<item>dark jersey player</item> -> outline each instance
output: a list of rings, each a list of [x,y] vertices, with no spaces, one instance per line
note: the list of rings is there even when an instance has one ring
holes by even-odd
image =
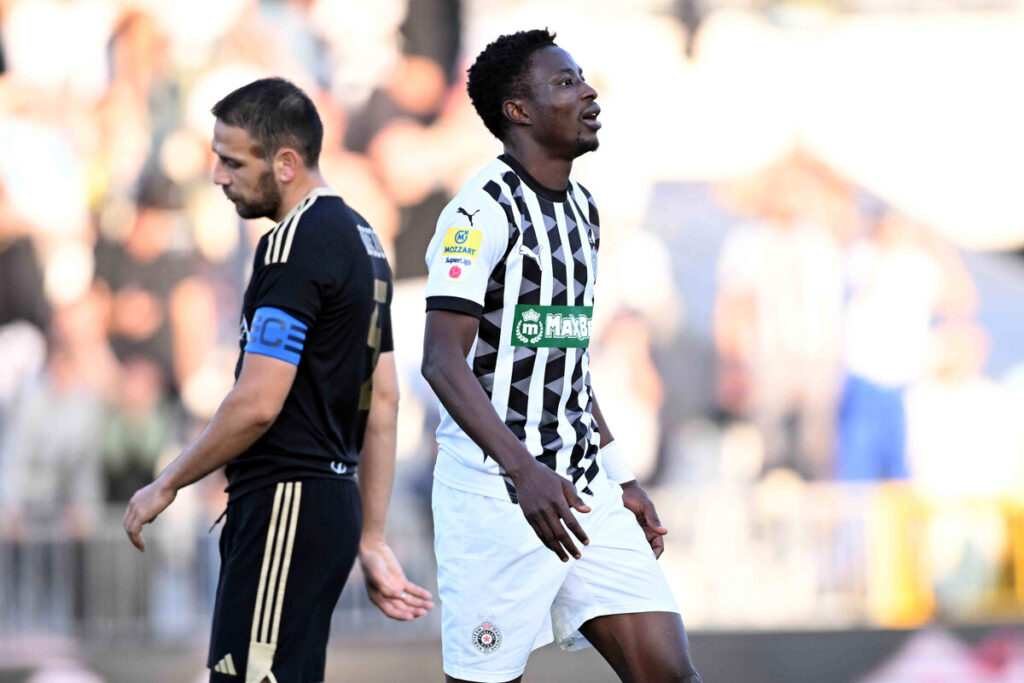
[[[231,92],[212,109],[216,119],[212,146],[217,158],[214,179],[243,218],[271,217],[278,224],[259,241],[242,311],[240,353],[234,386],[205,430],[151,484],[135,493],[125,513],[124,528],[134,545],[145,550],[141,529],[172,502],[178,490],[227,463],[229,503],[220,542],[221,564],[208,660],[212,681],[322,681],[330,617],[357,554],[362,562],[371,600],[388,616],[408,621],[431,609],[430,594],[407,580],[384,539],[384,522],[393,479],[397,390],[390,321],[391,273],[377,239],[365,220],[327,187],[317,167],[323,128],[312,101],[294,85],[281,79],[263,79]]]

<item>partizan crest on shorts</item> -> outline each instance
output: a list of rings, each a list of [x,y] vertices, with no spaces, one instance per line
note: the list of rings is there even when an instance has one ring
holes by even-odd
[[[500,631],[496,626],[489,622],[484,622],[474,630],[472,638],[474,647],[482,653],[489,654],[499,649],[502,641],[502,636]]]

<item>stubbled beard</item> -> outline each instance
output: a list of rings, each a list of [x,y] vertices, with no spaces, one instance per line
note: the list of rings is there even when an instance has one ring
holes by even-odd
[[[578,135],[576,142],[575,158],[583,155],[583,154],[597,150],[599,146],[599,141],[596,136],[594,136],[588,139]]]
[[[588,152],[596,151],[598,148],[600,143],[596,136],[592,138],[587,140],[581,140],[579,147],[581,155]]]
[[[281,201],[281,197],[274,181],[272,172],[268,170],[261,175],[257,184],[256,195],[251,199],[247,200],[239,197],[235,204],[237,213],[244,219],[250,219],[266,217],[271,218],[276,217]]]

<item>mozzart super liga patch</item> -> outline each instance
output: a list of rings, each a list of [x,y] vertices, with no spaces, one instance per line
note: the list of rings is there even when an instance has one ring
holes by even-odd
[[[547,306],[518,304],[515,308],[512,330],[511,345],[528,347],[585,348],[589,346],[593,306]]]
[[[473,264],[479,252],[482,235],[481,231],[468,228],[452,228],[447,231],[442,246],[442,256],[444,260],[445,276],[449,281],[459,281],[469,266]]]
[[[476,628],[473,632],[472,638],[474,647],[482,653],[489,654],[499,649],[502,641],[502,636],[500,630],[494,625],[489,622],[484,622]]]

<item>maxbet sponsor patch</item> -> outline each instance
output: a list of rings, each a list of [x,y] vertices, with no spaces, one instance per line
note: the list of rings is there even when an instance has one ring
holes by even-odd
[[[510,342],[512,346],[569,348],[584,348],[589,347],[593,306],[544,306],[518,304],[515,309]]]

